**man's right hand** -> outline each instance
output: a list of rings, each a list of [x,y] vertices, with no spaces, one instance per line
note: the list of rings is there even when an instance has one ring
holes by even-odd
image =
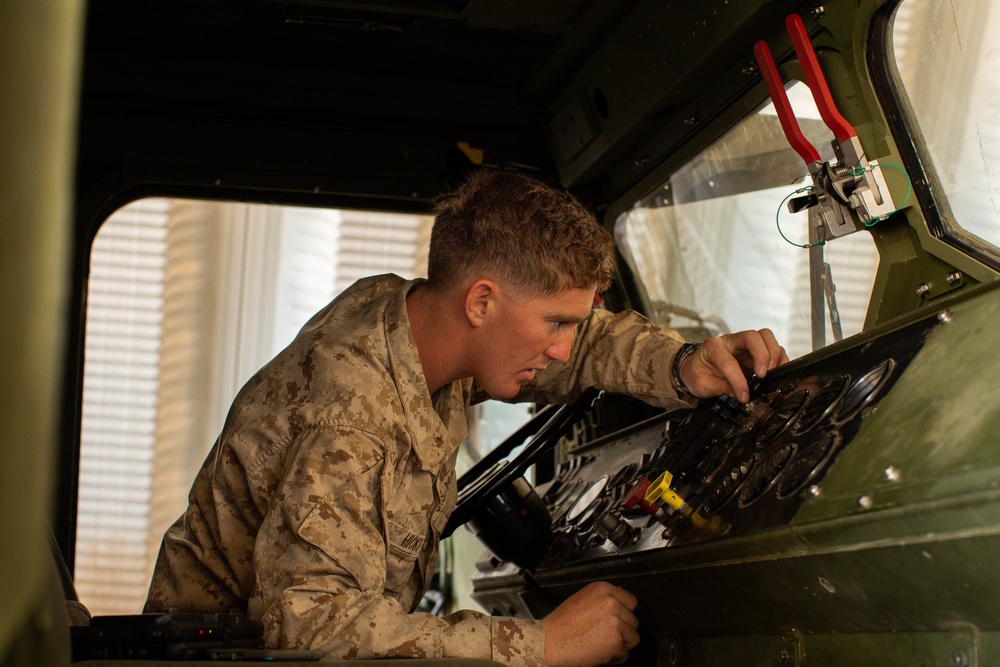
[[[597,582],[590,584],[569,598],[542,620],[545,634],[544,652],[546,661],[550,667],[592,667],[605,664],[618,664],[624,662],[630,650],[639,643],[638,621],[633,612],[637,604],[636,596],[623,589],[606,582]]]

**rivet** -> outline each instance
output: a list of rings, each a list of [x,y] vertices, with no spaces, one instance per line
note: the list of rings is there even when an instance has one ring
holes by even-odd
[[[865,510],[870,509],[873,505],[873,500],[871,496],[867,494],[861,496],[857,499],[857,503],[858,507]]]
[[[951,271],[946,276],[946,281],[949,285],[954,286],[959,284],[962,280],[962,273],[958,271]]]
[[[890,465],[883,471],[882,480],[885,482],[890,483],[898,481],[902,472],[899,469],[892,465]]]
[[[916,288],[916,294],[921,297],[926,296],[930,291],[930,287],[927,283],[923,283]]]

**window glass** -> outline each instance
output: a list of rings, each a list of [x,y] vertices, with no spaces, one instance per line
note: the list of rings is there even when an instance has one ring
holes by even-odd
[[[816,267],[821,272],[825,261],[830,267],[818,313],[825,322],[818,343],[812,331],[812,305],[810,295],[810,250],[800,246],[808,245],[807,212],[788,213],[785,200],[809,181],[806,165],[787,144],[772,105],[768,104],[736,125],[719,140],[679,170],[617,221],[615,234],[624,255],[644,291],[647,312],[655,322],[678,330],[689,339],[697,340],[709,335],[752,328],[770,327],[793,359],[840,337],[861,331],[877,266],[877,254],[869,232],[864,231],[831,240],[811,252],[823,254]],[[787,91],[804,134],[820,152],[823,160],[833,160],[832,135],[823,123],[806,86],[795,82]]]
[[[922,148],[930,158],[952,215],[944,217],[949,234],[961,235],[963,230],[991,244],[977,244],[994,256],[1000,255],[1000,128],[1000,51],[995,40],[1000,31],[1000,4],[989,0],[904,0],[898,8],[893,23],[892,45],[895,64],[922,139]]]

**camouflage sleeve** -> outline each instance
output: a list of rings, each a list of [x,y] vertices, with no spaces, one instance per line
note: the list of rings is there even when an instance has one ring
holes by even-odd
[[[387,566],[388,554],[382,493],[385,464],[383,443],[377,436],[346,427],[312,432],[301,438],[287,468],[283,488],[267,515],[254,548],[258,590],[251,602],[250,615],[263,620],[267,646],[319,650],[332,659],[403,657],[461,657],[494,659],[517,667],[544,666],[542,629],[539,621],[499,618],[467,610],[444,617],[409,612],[390,593],[404,585],[399,579],[414,576],[412,566],[408,571]]]
[[[655,325],[638,313],[628,310],[616,313],[595,309],[579,326],[569,360],[564,363],[554,363],[538,375],[533,383],[527,384],[516,401],[532,400],[549,403],[563,403],[571,401],[588,388],[596,388],[610,392],[630,395],[657,407],[670,408],[691,406],[691,400],[678,398],[670,377],[670,367],[673,357],[685,340],[676,332]]]

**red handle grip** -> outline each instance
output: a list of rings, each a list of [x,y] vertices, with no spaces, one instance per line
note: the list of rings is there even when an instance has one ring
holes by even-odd
[[[856,132],[837,109],[832,98],[829,87],[817,59],[803,22],[799,14],[790,14],[786,19],[786,27],[821,116],[824,121],[841,143],[847,143],[851,138],[856,136]]]
[[[782,128],[788,142],[808,165],[820,161],[820,156],[817,150],[805,137],[798,124],[786,93],[783,81],[779,74],[770,50],[766,42],[762,40],[755,43],[754,52],[761,72],[775,108]]]

